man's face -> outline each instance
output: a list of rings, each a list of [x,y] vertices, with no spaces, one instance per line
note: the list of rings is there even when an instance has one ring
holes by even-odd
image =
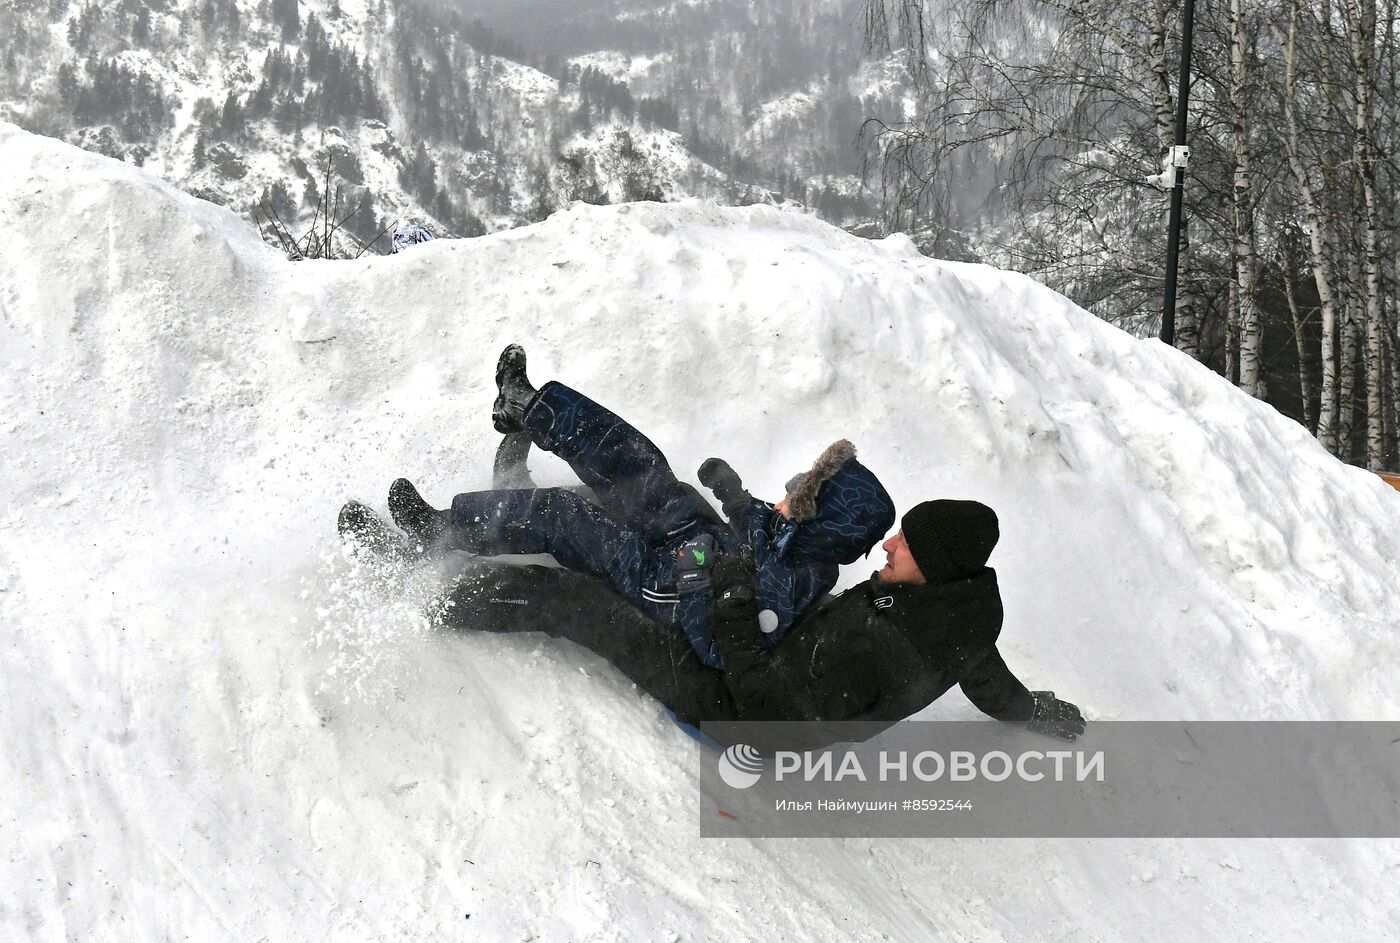
[[[912,555],[902,532],[898,531],[881,545],[887,556],[887,563],[877,574],[881,581],[887,583],[911,583],[922,584],[926,581]]]

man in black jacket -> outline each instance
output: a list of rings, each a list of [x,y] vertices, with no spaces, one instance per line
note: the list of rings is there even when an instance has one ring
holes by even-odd
[[[1030,730],[1072,741],[1085,729],[1079,709],[1047,692],[1030,692],[1007,667],[996,648],[1003,612],[994,571],[985,565],[999,534],[995,512],[976,501],[925,501],[904,515],[901,531],[884,543],[888,564],[868,580],[809,610],[776,647],[762,645],[751,561],[728,555],[711,574],[718,600],[712,622],[725,667],[717,670],[701,663],[683,637],[651,621],[583,576],[537,567],[494,567],[467,573],[447,599],[442,621],[455,626],[503,631],[541,631],[578,642],[605,658],[687,724],[721,721],[859,721],[866,737],[922,710],[956,684],[980,710],[1001,721],[1025,723]]]

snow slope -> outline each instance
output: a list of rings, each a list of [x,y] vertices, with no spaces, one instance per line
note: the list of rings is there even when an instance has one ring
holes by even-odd
[[[230,212],[188,196],[141,170],[0,124],[0,345],[5,363],[0,581],[0,937],[7,940],[774,939],[792,940],[1371,939],[1399,923],[1400,844],[1392,841],[699,841],[693,787],[697,746],[598,658],[546,638],[438,634],[415,615],[422,584],[383,594],[342,557],[332,532],[336,508],[351,495],[378,503],[395,475],[409,474],[434,501],[489,482],[493,358],[508,340],[526,341],[536,381],[557,375],[617,407],[650,434],[684,475],[718,452],[768,497],[834,437],[851,437],[903,507],[928,496],[981,498],[1000,512],[1004,536],[995,556],[1008,611],[1001,650],[1024,680],[1077,701],[1092,719],[1397,718],[1400,493],[1326,455],[1300,428],[1176,352],[1125,335],[1023,276],[921,258],[904,238],[865,242],[803,215],[695,204],[576,207],[536,226],[355,262],[287,262]],[[954,691],[931,714],[971,719],[977,713]],[[566,482],[564,466],[539,462],[543,483]]]

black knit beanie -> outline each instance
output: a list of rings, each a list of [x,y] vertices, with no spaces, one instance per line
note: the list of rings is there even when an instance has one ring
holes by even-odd
[[[928,583],[941,583],[966,578],[973,575],[985,565],[999,537],[998,518],[992,509],[976,501],[941,499],[920,503],[904,515],[901,523],[902,533],[914,559]]]

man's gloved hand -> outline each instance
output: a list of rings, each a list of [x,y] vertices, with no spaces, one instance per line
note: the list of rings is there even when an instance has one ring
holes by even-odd
[[[1086,722],[1078,707],[1072,703],[1057,699],[1052,691],[1031,691],[1034,702],[1033,715],[1026,725],[1028,730],[1067,741],[1073,741],[1084,732]]]
[[[715,609],[750,609],[754,618],[757,613],[756,573],[752,550],[746,546],[740,546],[733,551],[725,554],[713,569],[711,577],[714,590]]]
[[[726,515],[732,518],[734,514],[751,500],[751,494],[744,489],[740,478],[724,460],[712,457],[706,460],[700,467],[697,474],[700,482],[714,493],[721,503]]]
[[[711,534],[705,533],[685,542],[678,550],[675,571],[678,593],[687,593],[700,591],[710,586],[710,572],[715,564],[715,541]]]

